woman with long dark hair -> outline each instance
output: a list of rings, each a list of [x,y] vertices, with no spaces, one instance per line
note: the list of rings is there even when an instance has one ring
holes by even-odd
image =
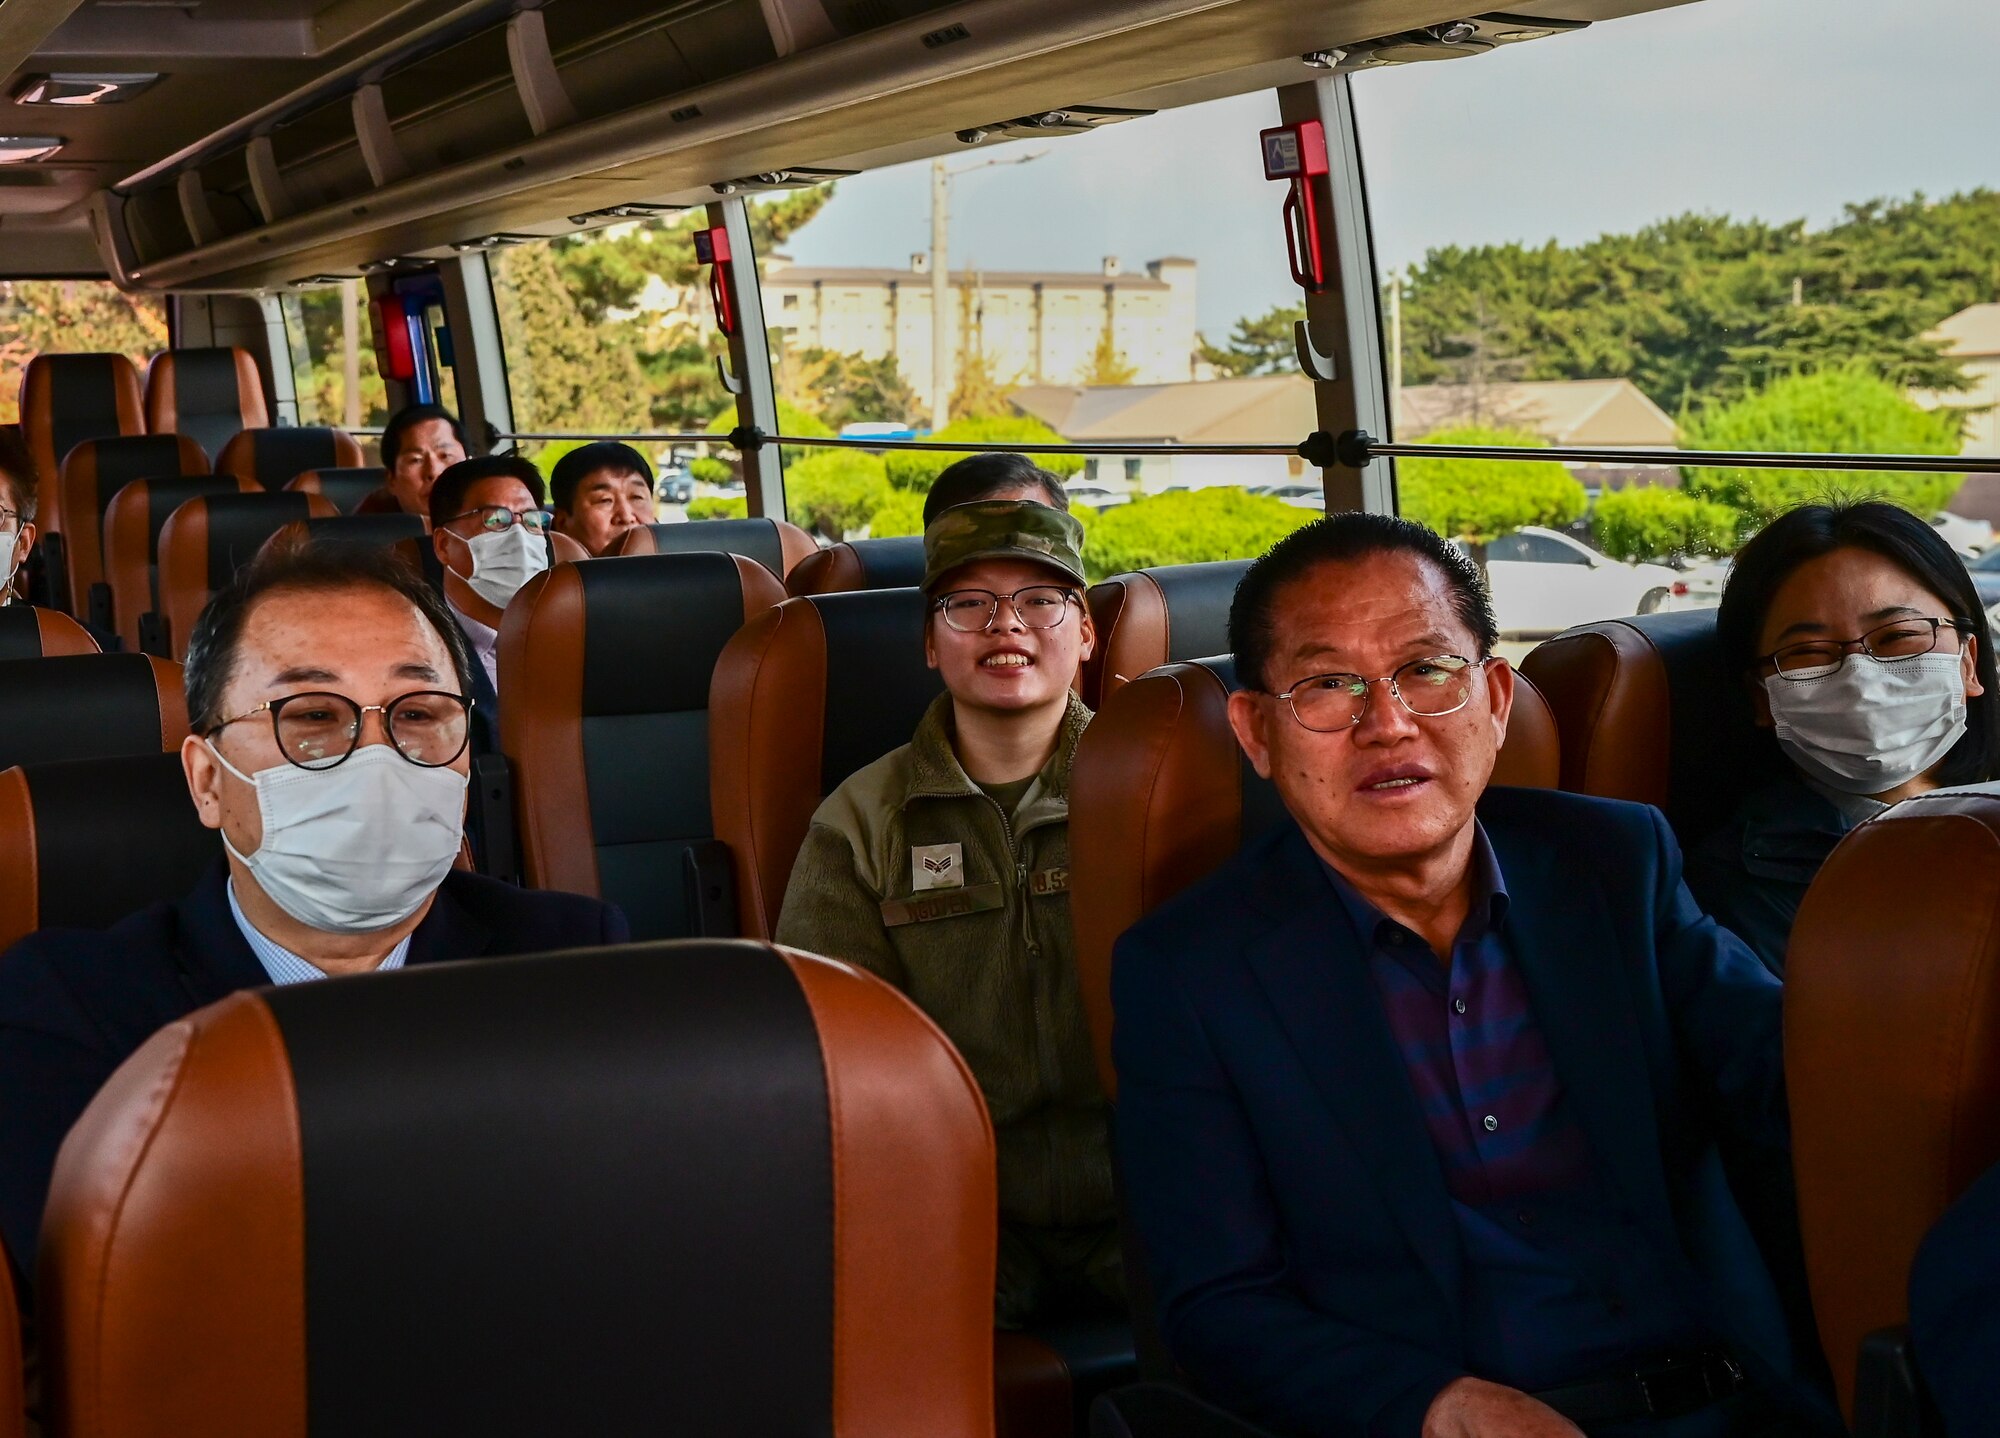
[[[1932,527],[1902,508],[1879,502],[1807,505],[1780,516],[1745,545],[1735,561],[1718,613],[1718,635],[1729,663],[1748,682],[1757,723],[1770,729],[1789,763],[1784,776],[1746,797],[1731,821],[1689,855],[1686,878],[1697,899],[1782,976],[1788,935],[1801,900],[1820,865],[1848,830],[1901,799],[1938,788],[1991,781],[2000,758],[2000,690],[1981,604],[1964,564]]]

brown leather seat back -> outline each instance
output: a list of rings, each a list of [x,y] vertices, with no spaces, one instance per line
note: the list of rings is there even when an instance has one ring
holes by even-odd
[[[1227,699],[1237,682],[1232,658],[1169,665],[1118,687],[1085,732],[1075,759],[1070,804],[1071,904],[1082,992],[1103,1083],[1114,1097],[1117,1079],[1110,1060],[1112,950],[1118,937],[1141,917],[1226,862],[1244,842],[1285,817],[1276,789],[1254,773],[1227,723]],[[1517,678],[1513,712],[1492,783],[1554,789],[1560,768],[1555,720],[1531,682]]]
[[[0,770],[0,951],[43,926],[106,928],[149,904],[182,898],[224,851],[217,831],[202,827],[190,797],[177,751],[71,760]]]
[[[220,475],[201,475],[137,480],[125,485],[112,500],[105,519],[106,574],[111,596],[112,628],[128,651],[142,649],[141,618],[162,609],[159,588],[159,548],[161,534],[169,517],[179,506],[194,498],[259,492],[251,481]]]
[[[525,877],[530,886],[595,895],[619,904],[638,939],[686,937],[701,931],[685,892],[684,869],[691,853],[714,839],[709,768],[711,745],[710,684],[717,660],[740,625],[783,601],[777,579],[755,561],[715,551],[557,565],[530,580],[505,611],[500,642],[502,748],[512,766]]]
[[[340,429],[313,426],[244,429],[229,439],[216,458],[216,471],[249,479],[266,490],[279,491],[297,476],[308,471],[364,467],[366,459],[358,441]]]
[[[861,591],[792,598],[743,625],[716,665],[710,704],[712,805],[716,836],[728,846],[733,861],[741,932],[760,937],[773,933],[791,869],[816,807],[848,776],[909,740],[925,709],[943,687],[923,658],[923,631],[928,609],[919,589]]]
[[[75,656],[0,660],[0,695],[4,695],[5,724],[0,724],[0,767],[177,750],[189,731],[180,664],[151,656],[127,653],[88,653]]]
[[[1085,668],[1083,696],[1095,708],[1124,683],[1161,665],[1195,660],[1230,651],[1227,622],[1234,591],[1250,564],[1249,560],[1165,566],[1113,576],[1090,588],[1088,602],[1097,632],[1097,650]]]
[[[785,579],[788,593],[795,596],[918,586],[924,573],[923,541],[920,535],[846,541],[820,549],[802,559]]]
[[[965,1063],[920,1012],[886,985],[839,964],[754,943],[686,941],[437,966],[235,994],[160,1031],[111,1078],[64,1142],[51,1187],[39,1265],[47,1394],[58,1430],[72,1438],[206,1433],[422,1435],[592,1433],[924,1434],[928,1438],[986,1438],[993,1433],[991,1308],[996,1229],[992,1131]],[[383,1344],[383,1313],[423,1342]]]
[[[64,558],[69,599],[76,612],[90,617],[101,629],[113,629],[109,588],[95,589],[106,582],[106,514],[117,493],[129,483],[146,478],[208,474],[208,458],[193,440],[176,434],[151,434],[84,441],[73,448],[63,462],[60,480],[65,527]]]
[[[1565,790],[1661,806],[1686,847],[1727,818],[1743,795],[1773,775],[1783,763],[1772,743],[1753,726],[1745,677],[1728,671],[1715,637],[1713,609],[1598,622],[1572,629],[1533,648],[1520,667],[1548,699],[1560,732]]]
[[[145,384],[146,427],[152,434],[179,433],[195,440],[208,456],[217,456],[238,432],[268,426],[269,418],[261,377],[252,353],[240,347],[169,349],[154,355],[147,365]]]
[[[0,661],[98,653],[98,645],[86,630],[74,620],[54,610],[16,603],[0,606]]]
[[[363,466],[352,468],[331,468],[307,470],[295,476],[282,487],[289,490],[323,494],[334,502],[343,515],[353,515],[360,504],[386,484],[387,472],[384,468]]]
[[[23,371],[19,404],[23,437],[35,466],[42,496],[37,525],[46,533],[62,533],[66,528],[59,483],[62,463],[72,448],[82,441],[145,433],[139,376],[131,361],[120,353],[47,353],[36,356]]]
[[[723,551],[758,561],[782,580],[800,563],[819,548],[804,530],[781,519],[746,518],[740,519],[640,525],[627,533],[615,552],[616,556],[697,551]]]
[[[1815,1315],[1843,1405],[1852,1417],[1857,1346],[1866,1333],[1907,1320],[1908,1271],[1922,1237],[1967,1186],[2000,1159],[2000,816],[1997,797],[1943,795],[1907,801],[1851,833],[1819,871],[1792,929],[1786,960],[1785,1050],[1801,1223]]]
[[[191,499],[174,510],[161,530],[159,544],[160,608],[173,658],[185,659],[192,629],[208,599],[280,529],[296,520],[339,517],[332,503],[320,494],[248,492]]]

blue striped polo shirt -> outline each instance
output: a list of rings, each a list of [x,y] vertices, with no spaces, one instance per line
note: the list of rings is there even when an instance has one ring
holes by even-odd
[[[1462,1247],[1466,1365],[1475,1375],[1532,1392],[1589,1377],[1629,1361],[1701,1341],[1702,1329],[1673,1275],[1678,1271],[1613,1193],[1568,1102],[1510,944],[1507,887],[1485,830],[1475,823],[1472,902],[1446,964],[1420,936],[1370,904],[1332,866],[1323,866],[1365,950],[1367,966],[1443,1173]],[[1654,1115],[1643,1111],[1632,1122],[1651,1124]]]

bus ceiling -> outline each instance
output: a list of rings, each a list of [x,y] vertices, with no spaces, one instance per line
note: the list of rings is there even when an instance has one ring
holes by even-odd
[[[1466,14],[1465,0],[971,0],[364,0],[6,0],[0,19],[13,129],[47,153],[11,163],[0,144],[0,274],[101,272],[131,289],[262,291],[408,257],[442,257],[497,236],[550,236],[625,217],[631,208],[695,206],[772,176],[850,171],[1023,135],[1076,133],[1132,114],[1306,80],[1318,73],[1468,56],[1691,0],[1525,0],[1519,10]]]

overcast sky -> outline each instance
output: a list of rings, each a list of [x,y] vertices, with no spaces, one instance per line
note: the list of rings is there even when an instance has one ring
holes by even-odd
[[[1849,200],[2000,185],[2000,0],[1705,0],[1458,62],[1409,66],[1358,76],[1354,82],[1380,267],[1410,264],[1432,246],[1514,240],[1572,242],[1690,210],[1827,224]],[[1042,159],[970,174],[954,183],[951,268],[1093,269],[1111,253],[1133,268],[1166,253],[1199,260],[1201,326],[1216,339],[1238,318],[1293,299],[1278,216],[1284,187],[1263,180],[1254,132],[1276,121],[1275,101],[1266,93],[1162,115],[1047,145]],[[800,264],[901,265],[928,244],[928,164],[845,180],[828,208],[787,247]]]

